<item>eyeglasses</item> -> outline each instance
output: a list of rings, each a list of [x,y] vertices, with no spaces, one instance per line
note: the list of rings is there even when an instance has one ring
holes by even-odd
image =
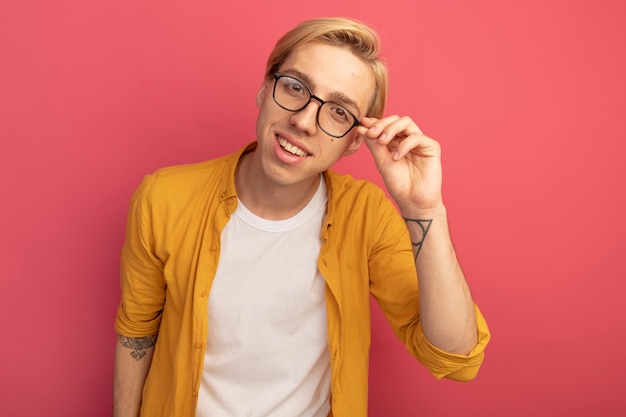
[[[276,104],[287,111],[294,112],[298,112],[306,108],[313,98],[320,103],[316,116],[316,121],[321,130],[331,137],[340,138],[344,136],[353,128],[360,125],[360,122],[355,115],[343,106],[337,103],[330,101],[325,101],[318,97],[312,94],[309,88],[301,81],[291,76],[279,73],[274,74],[275,82],[273,93],[273,98]]]

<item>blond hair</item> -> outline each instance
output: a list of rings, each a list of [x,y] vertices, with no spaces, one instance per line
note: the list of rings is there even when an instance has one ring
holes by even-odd
[[[388,81],[387,68],[379,57],[380,39],[377,33],[364,23],[349,18],[318,18],[305,21],[296,26],[280,38],[268,58],[265,76],[270,80],[290,54],[297,46],[312,42],[317,42],[346,48],[357,57],[364,61],[371,68],[374,78],[375,86],[366,115],[373,117],[380,118],[384,111],[387,97]]]

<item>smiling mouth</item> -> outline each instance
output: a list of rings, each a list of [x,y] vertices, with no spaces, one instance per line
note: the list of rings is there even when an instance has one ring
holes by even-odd
[[[303,150],[296,146],[290,143],[285,139],[279,136],[277,136],[278,142],[281,148],[290,153],[294,155],[302,157],[309,156],[309,154]]]

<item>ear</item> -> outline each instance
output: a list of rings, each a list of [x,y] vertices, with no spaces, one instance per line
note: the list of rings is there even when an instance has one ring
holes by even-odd
[[[265,99],[265,94],[267,90],[267,81],[264,81],[259,89],[257,93],[256,100],[256,104],[259,109],[260,109]]]
[[[350,142],[343,154],[343,156],[348,156],[354,153],[359,149],[363,142],[364,138],[360,135],[356,134],[356,132],[355,132],[350,140]]]

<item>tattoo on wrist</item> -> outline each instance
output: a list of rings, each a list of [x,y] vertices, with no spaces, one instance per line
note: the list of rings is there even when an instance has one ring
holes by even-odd
[[[125,347],[131,349],[130,355],[137,361],[141,360],[146,354],[145,350],[155,345],[157,339],[157,335],[142,337],[135,338],[118,335],[118,341]]]
[[[404,217],[405,222],[409,225],[409,223],[414,223],[418,225],[421,232],[421,238],[416,242],[412,240],[411,242],[415,252],[415,260],[420,252],[427,235],[432,223],[433,219],[412,219]],[[414,230],[418,230],[416,227]]]

